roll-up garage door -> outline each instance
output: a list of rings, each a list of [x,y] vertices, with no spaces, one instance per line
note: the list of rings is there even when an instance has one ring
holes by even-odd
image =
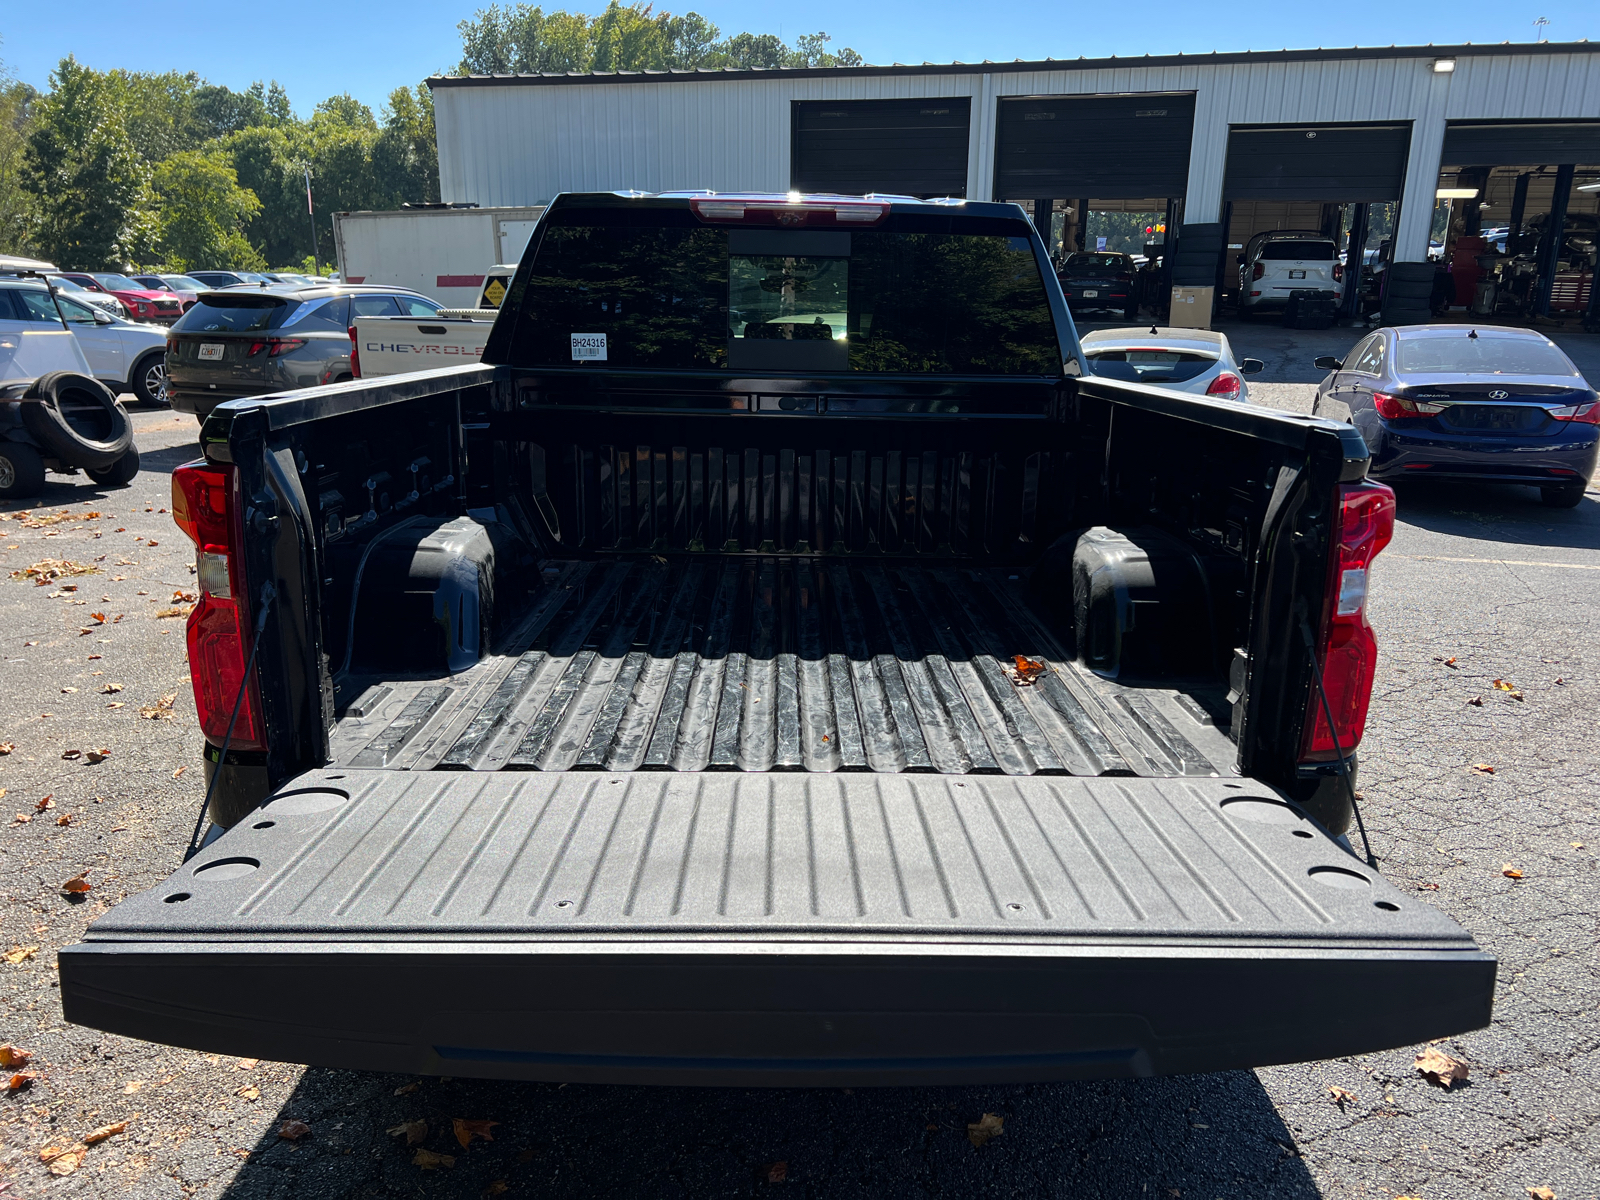
[[[996,198],[1085,197],[1108,200],[1182,196],[1186,192],[1194,110],[1193,93],[1006,99],[999,103]]]
[[[1378,203],[1399,200],[1403,186],[1410,131],[1407,125],[1270,128],[1232,128],[1229,137],[1224,193],[1226,200],[1320,201],[1330,203]]]
[[[1527,166],[1571,163],[1600,164],[1600,122],[1571,122],[1567,123],[1512,123],[1450,124],[1446,130],[1441,163],[1450,166]]]
[[[874,192],[919,196],[965,197],[969,142],[970,98],[851,101],[799,101],[794,103],[791,187],[800,191],[856,195]]]

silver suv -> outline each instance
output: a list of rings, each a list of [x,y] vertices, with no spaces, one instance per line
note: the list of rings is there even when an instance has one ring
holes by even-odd
[[[1275,230],[1257,234],[1248,241],[1240,261],[1239,278],[1239,311],[1243,315],[1266,310],[1280,310],[1286,307],[1294,292],[1307,291],[1337,300],[1342,296],[1344,270],[1335,240],[1316,231]]]

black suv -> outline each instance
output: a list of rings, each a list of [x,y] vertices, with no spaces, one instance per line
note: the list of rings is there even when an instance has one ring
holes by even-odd
[[[434,300],[403,288],[330,284],[310,287],[286,284],[200,293],[199,301],[172,326],[166,357],[168,397],[173,408],[202,418],[225,400],[304,388],[351,379],[349,329],[355,316],[434,316],[442,306]]]

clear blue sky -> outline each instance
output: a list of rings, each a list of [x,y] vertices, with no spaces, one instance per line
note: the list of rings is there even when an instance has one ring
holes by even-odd
[[[1067,5],[1036,0],[989,5],[966,0],[812,0],[795,8],[711,0],[679,4],[664,0],[657,10],[698,11],[729,32],[780,33],[785,39],[822,29],[873,63],[1123,55],[1363,45],[1532,41],[1536,16],[1548,16],[1547,38],[1557,41],[1600,40],[1600,4],[1593,0],[1534,0],[1531,5],[1480,0],[1357,0],[1322,4],[1245,0],[1225,5],[1188,3]],[[302,115],[328,95],[347,91],[376,108],[392,88],[413,83],[460,60],[456,24],[479,6],[408,0],[277,0],[273,3],[181,0],[151,6],[128,0],[77,0],[73,3],[8,0],[0,9],[0,58],[15,75],[43,90],[54,63],[70,52],[95,69],[194,70],[211,81],[240,90],[256,78],[282,81]],[[600,11],[602,2],[556,3],[544,7]]]

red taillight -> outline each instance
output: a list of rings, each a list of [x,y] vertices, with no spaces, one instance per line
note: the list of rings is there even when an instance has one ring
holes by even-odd
[[[246,357],[252,357],[265,350],[268,357],[275,357],[305,345],[306,339],[266,338],[252,342]]]
[[[1368,482],[1341,485],[1337,528],[1330,554],[1329,577],[1317,648],[1323,683],[1335,725],[1332,731],[1314,681],[1309,701],[1301,757],[1303,761],[1326,761],[1354,751],[1363,735],[1376,664],[1377,642],[1364,612],[1371,561],[1393,537],[1395,496],[1388,486]]]
[[[1547,410],[1552,418],[1559,421],[1595,424],[1600,424],[1600,400]]]
[[[1332,277],[1335,282],[1341,282],[1343,277],[1343,265],[1335,262],[1332,267]]]
[[[1378,392],[1373,392],[1374,406],[1379,415],[1385,419],[1418,419],[1436,415],[1443,411],[1443,406],[1411,400],[1404,397]]]
[[[690,199],[690,208],[699,219],[706,222],[775,225],[782,227],[853,226],[878,224],[889,213],[888,203],[868,201],[829,201],[823,202],[706,197]]]
[[[350,367],[353,378],[361,378],[361,373],[357,337],[357,330],[355,326],[350,326],[347,331],[351,342],[350,357]]]
[[[1263,278],[1265,273],[1264,263],[1259,261],[1254,264],[1251,278],[1254,280],[1259,280]]]
[[[170,337],[166,340],[166,353],[176,355],[178,348],[178,342],[176,338]]]
[[[229,746],[236,749],[265,750],[258,689],[255,679],[245,680],[249,648],[249,616],[235,550],[242,542],[234,468],[200,460],[176,468],[172,476],[173,516],[179,527],[196,545],[199,599],[187,622],[187,646],[196,706],[202,731],[214,744],[223,742],[242,686],[244,694]]]
[[[1241,390],[1241,381],[1239,376],[1229,371],[1221,371],[1207,388],[1206,395],[1229,399],[1237,399]]]

